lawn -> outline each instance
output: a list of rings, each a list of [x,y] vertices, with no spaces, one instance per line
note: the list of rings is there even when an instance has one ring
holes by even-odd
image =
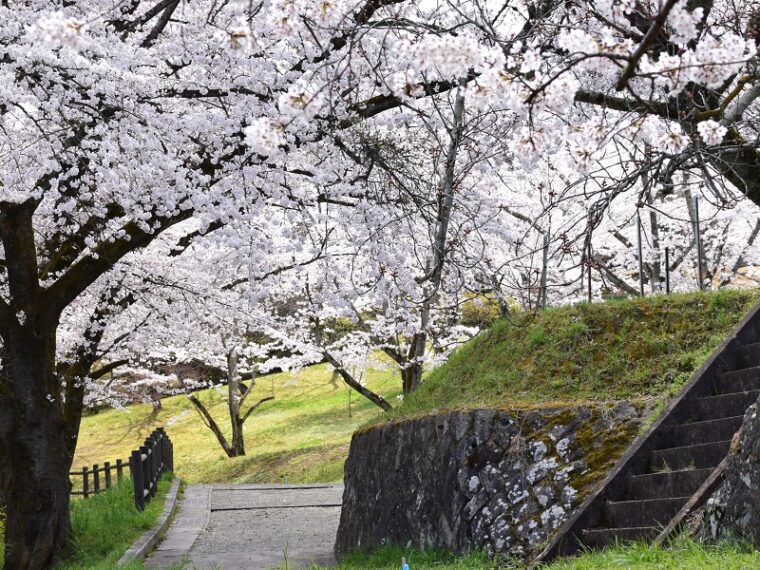
[[[131,481],[127,479],[109,490],[87,499],[74,499],[71,504],[71,512],[74,540],[63,552],[61,562],[56,566],[56,570],[110,570],[116,567],[116,563],[124,553],[139,536],[154,525],[163,508],[165,496],[171,485],[171,478],[167,476],[160,481],[157,495],[141,513],[135,508]],[[0,568],[3,564],[3,529],[0,525]],[[124,567],[128,570],[136,570],[142,568],[142,563],[136,562]]]
[[[331,482],[341,480],[351,435],[355,429],[382,411],[354,391],[351,395],[351,414],[349,418],[349,390],[339,378],[334,378],[328,365],[319,365],[296,372],[261,377],[248,401],[255,402],[260,398],[274,394],[275,400],[265,403],[247,420],[245,430],[247,456],[231,459],[226,456],[187,398],[181,395],[164,399],[162,410],[155,414],[149,404],[101,411],[83,418],[74,467],[123,459],[157,426],[164,426],[174,444],[176,474],[186,482],[289,483]],[[391,369],[378,366],[367,371],[366,382],[369,387],[395,403],[400,390],[398,375]],[[230,431],[226,404],[214,388],[198,394],[219,424]]]

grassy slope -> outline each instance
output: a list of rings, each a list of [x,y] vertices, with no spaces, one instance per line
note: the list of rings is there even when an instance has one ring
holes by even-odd
[[[340,380],[333,381],[328,366],[320,365],[292,374],[279,374],[261,379],[248,400],[254,402],[274,391],[276,399],[265,404],[249,418],[246,424],[247,457],[228,459],[185,396],[166,398],[163,403],[163,410],[153,416],[150,405],[131,406],[124,410],[108,410],[84,418],[74,464],[76,468],[119,458],[123,458],[157,426],[164,425],[175,445],[175,468],[179,477],[188,482],[283,482],[286,478],[290,483],[340,480],[351,434],[357,427],[373,418],[381,410],[356,393],[352,394],[352,417],[348,418],[348,390]],[[390,370],[369,370],[367,377],[367,385],[392,400],[400,391],[400,382],[396,374]],[[229,430],[229,422],[225,422],[226,405],[215,390],[207,390],[200,394],[200,399],[209,404],[211,412],[220,424]]]
[[[127,453],[157,425],[165,425],[175,444],[177,474],[189,482],[297,482],[339,481],[351,434],[359,426],[397,417],[416,415],[439,409],[486,407],[533,407],[548,403],[576,403],[580,401],[661,396],[674,393],[759,297],[760,291],[744,292],[721,291],[717,293],[678,295],[549,309],[533,317],[517,317],[515,323],[502,322],[458,350],[447,364],[430,374],[420,389],[392,413],[380,415],[377,408],[354,393],[352,419],[347,414],[347,389],[339,380],[334,382],[327,366],[312,367],[297,374],[282,374],[260,380],[251,401],[271,393],[273,382],[276,400],[263,405],[246,423],[247,457],[228,460],[187,399],[180,396],[164,400],[164,410],[153,416],[149,405],[104,411],[84,419],[74,467],[127,457]],[[398,376],[390,369],[368,371],[368,385],[392,401],[399,392]],[[200,395],[223,426],[226,407],[213,389]]]
[[[164,478],[159,483],[158,494],[146,507],[142,513],[135,509],[131,482],[127,479],[120,485],[89,499],[79,499],[72,501],[71,510],[74,539],[71,545],[64,551],[61,562],[56,566],[56,570],[109,570],[116,567],[116,563],[126,550],[142,533],[151,528],[156,521],[164,506],[164,500],[171,484],[170,478]],[[0,568],[3,564],[3,533],[0,527]],[[128,570],[143,568],[139,562],[123,567]]]
[[[445,365],[432,372],[421,387],[387,418],[416,415],[439,409],[490,407],[534,407],[541,404],[673,395],[760,297],[760,291],[722,291],[715,293],[662,296],[543,310],[537,316],[519,315],[511,322],[501,321],[456,352]]]

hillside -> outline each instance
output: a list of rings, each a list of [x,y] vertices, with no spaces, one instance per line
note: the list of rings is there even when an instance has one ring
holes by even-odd
[[[534,315],[516,315],[512,322],[500,321],[458,350],[446,364],[429,374],[421,388],[389,414],[384,414],[357,394],[352,395],[352,417],[348,418],[348,390],[324,364],[292,374],[279,374],[261,379],[251,400],[274,392],[277,399],[262,406],[246,423],[247,457],[228,459],[184,395],[164,399],[162,410],[154,414],[150,405],[131,406],[123,410],[102,411],[84,418],[74,467],[122,458],[156,426],[164,425],[175,443],[177,473],[188,482],[311,482],[340,480],[352,433],[360,426],[445,409],[467,409],[480,407],[521,408],[599,400],[657,398],[675,393],[760,296],[760,291],[722,291],[715,293],[664,296],[549,309]],[[390,369],[368,371],[367,384],[395,404],[400,391],[397,375]],[[215,390],[205,390],[199,395],[219,421],[224,419],[225,405]]]
[[[469,409],[483,407],[531,407],[598,400],[656,398],[673,395],[760,297],[760,291],[723,291],[719,292],[647,297],[547,309],[536,314],[517,314],[509,321],[500,321],[457,350],[448,362],[431,373],[417,392],[407,398],[397,410],[383,417],[389,419],[418,415],[444,409]]]
[[[207,482],[299,482],[334,481],[342,478],[342,469],[352,432],[381,411],[355,392],[351,397],[352,414],[348,417],[348,389],[340,379],[334,379],[328,365],[320,365],[292,373],[277,374],[261,378],[249,399],[253,402],[274,392],[275,400],[266,403],[249,418],[245,426],[247,456],[230,459],[224,454],[212,433],[203,423],[192,405],[184,395],[163,399],[163,408],[156,415],[149,404],[102,411],[84,418],[74,464],[74,468],[119,458],[126,459],[129,452],[158,426],[165,427],[175,446],[175,470],[188,483]],[[392,370],[368,370],[367,385],[392,401],[400,391],[400,382]],[[229,421],[225,423],[226,405],[214,388],[200,392],[199,396],[219,423],[229,431]]]

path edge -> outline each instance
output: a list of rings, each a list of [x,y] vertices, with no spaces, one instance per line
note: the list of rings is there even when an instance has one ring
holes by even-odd
[[[181,478],[174,477],[171,488],[167,494],[163,510],[158,520],[151,529],[142,534],[122,556],[117,563],[117,567],[122,567],[135,559],[144,560],[148,555],[159,542],[169,527],[176,513],[179,502],[179,491],[181,487]]]

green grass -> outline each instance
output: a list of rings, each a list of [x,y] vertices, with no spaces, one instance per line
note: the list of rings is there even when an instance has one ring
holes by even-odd
[[[116,567],[116,562],[139,536],[154,525],[164,506],[164,500],[171,484],[171,478],[165,477],[159,483],[157,496],[140,513],[134,506],[133,493],[130,480],[126,479],[120,484],[109,490],[87,499],[76,499],[72,501],[71,510],[73,533],[74,538],[69,546],[63,551],[61,562],[56,566],[56,570],[109,570]],[[0,568],[3,564],[3,535],[0,527]],[[136,562],[124,567],[128,570],[136,570],[142,568],[142,563]]]
[[[382,418],[391,419],[418,415],[445,409],[532,407],[559,404],[575,404],[586,401],[662,397],[674,394],[760,297],[760,291],[722,291],[717,292],[652,297],[546,309],[536,314],[517,314],[512,321],[500,321],[455,352],[448,362],[430,374],[419,389],[405,400],[403,405]]]
[[[390,546],[379,549],[371,555],[355,554],[349,555],[336,566],[334,570],[400,570],[402,558],[405,558],[411,570],[465,570],[487,568],[487,569],[503,567],[498,562],[490,561],[485,554],[476,552],[460,558],[445,552],[424,552],[415,550],[403,549],[399,547]],[[312,566],[311,570],[324,568],[319,566]]]
[[[253,402],[274,392],[275,400],[264,404],[245,423],[246,457],[230,459],[226,456],[187,398],[180,396],[163,399],[163,410],[154,415],[151,405],[129,406],[123,410],[111,409],[84,417],[73,467],[124,459],[156,426],[164,426],[174,444],[176,474],[187,482],[283,483],[329,482],[341,480],[351,435],[355,429],[382,411],[355,392],[351,395],[352,413],[348,417],[348,389],[340,379],[334,379],[331,369],[324,364],[294,372],[261,377],[248,401]],[[400,392],[400,378],[395,370],[379,365],[367,371],[366,384],[392,402]],[[229,424],[226,405],[215,388],[198,394],[221,426],[229,434]]]
[[[760,553],[751,548],[737,544],[706,545],[681,537],[666,547],[655,547],[644,544],[637,544],[613,547],[599,552],[589,552],[576,557],[557,561],[543,568],[551,570],[748,570],[760,568]],[[358,554],[349,556],[337,566],[337,570],[398,570],[401,566],[401,558],[405,557],[410,566],[410,570],[474,570],[486,569],[493,570],[516,570],[526,568],[523,563],[497,559],[489,560],[485,555],[477,553],[458,558],[446,553],[432,553],[406,550],[394,547],[385,547],[368,556]]]
[[[747,570],[760,568],[760,553],[749,547],[736,544],[711,545],[698,543],[687,539],[679,539],[667,547],[656,547],[641,543],[611,548],[604,551],[587,553],[576,558],[558,561],[550,565],[547,570],[661,570]]]

